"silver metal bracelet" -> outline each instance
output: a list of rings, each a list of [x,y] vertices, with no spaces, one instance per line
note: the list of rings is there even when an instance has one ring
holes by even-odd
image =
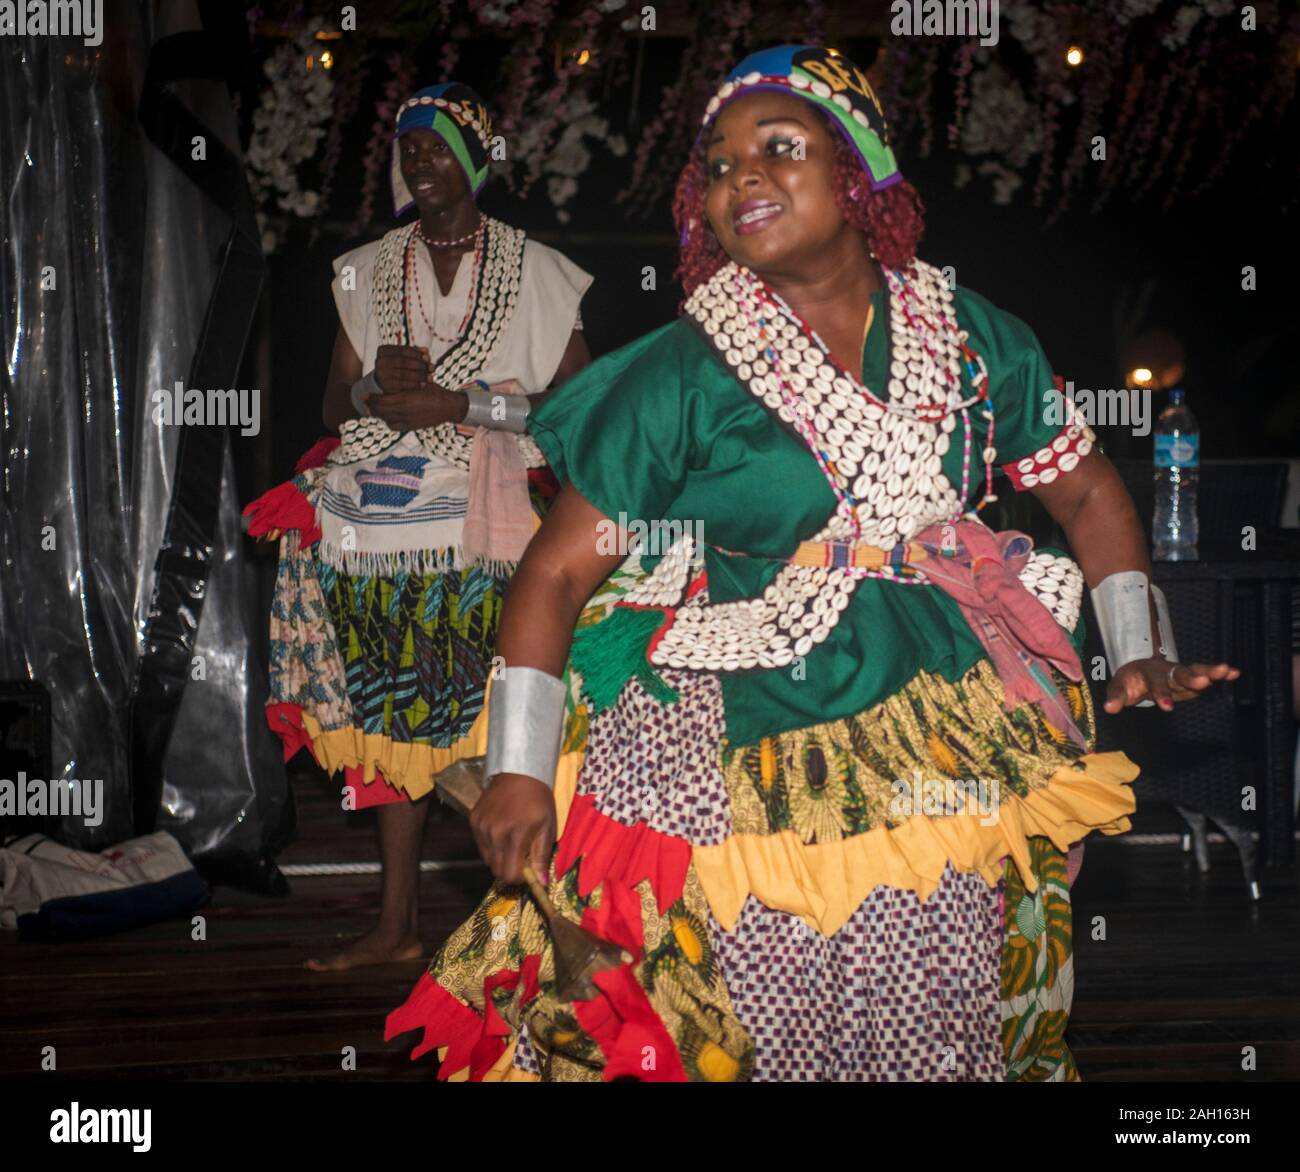
[[[1121,571],[1108,576],[1090,592],[1108,662],[1113,674],[1130,662],[1151,657],[1157,652],[1153,645],[1148,595],[1154,595],[1160,644],[1158,652],[1172,663],[1177,662],[1177,652],[1166,600],[1162,591],[1151,583],[1147,575],[1140,571]],[[1154,700],[1144,699],[1136,706],[1153,706]]]
[[[350,393],[351,401],[359,417],[367,416],[371,414],[364,398],[370,394],[383,393],[372,370],[353,384]]]
[[[524,433],[531,406],[526,396],[472,388],[466,392],[468,407],[464,423],[471,426],[478,426],[520,434]]]
[[[532,667],[505,667],[493,680],[490,704],[488,741],[484,771],[485,786],[500,773],[520,774],[535,778],[553,790],[563,733],[566,688],[559,678]]]
[[[1174,637],[1171,618],[1166,598],[1161,588],[1152,583],[1150,587],[1156,606],[1160,642],[1159,653],[1172,664],[1180,661]]]

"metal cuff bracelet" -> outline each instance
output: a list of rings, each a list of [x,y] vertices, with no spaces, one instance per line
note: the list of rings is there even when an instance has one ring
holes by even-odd
[[[494,678],[491,692],[487,750],[484,771],[485,782],[502,773],[513,773],[533,777],[553,789],[563,732],[566,689],[561,680],[541,670],[529,667],[506,667]]]
[[[498,391],[473,389],[466,391],[468,406],[464,424],[521,434],[526,430],[526,422],[532,406],[524,395],[506,394]]]
[[[365,397],[372,394],[383,393],[372,370],[352,385],[350,395],[351,401],[360,418],[371,414],[365,401]]]
[[[1177,652],[1167,605],[1163,592],[1149,581],[1148,576],[1140,571],[1123,571],[1109,575],[1090,592],[1107,658],[1112,674],[1128,663],[1154,656],[1148,592],[1154,596],[1158,623],[1159,653],[1171,662],[1177,662]],[[1138,706],[1151,706],[1153,700],[1140,701]]]

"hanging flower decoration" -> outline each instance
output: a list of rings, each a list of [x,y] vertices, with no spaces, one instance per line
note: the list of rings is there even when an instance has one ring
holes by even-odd
[[[307,60],[315,55],[316,33],[324,24],[313,20],[288,42],[277,47],[264,63],[266,82],[252,117],[252,130],[245,153],[246,169],[254,200],[264,251],[274,251],[288,216],[311,218],[320,207],[320,192],[301,186],[300,168],[313,159],[326,132],[324,125],[331,117],[333,84],[329,72],[316,62],[308,69]]]
[[[977,47],[974,39],[926,37],[891,39],[876,70],[896,135],[924,157],[932,152],[934,114],[941,100],[936,78],[948,73],[957,79],[949,142],[958,155],[954,179],[961,186],[978,174],[990,180],[994,202],[1009,203],[1036,167],[1031,200],[1056,218],[1083,192],[1091,190],[1093,211],[1120,194],[1133,201],[1161,192],[1165,209],[1186,192],[1190,160],[1204,157],[1211,165],[1193,195],[1216,183],[1250,132],[1279,126],[1294,102],[1300,16],[1277,3],[1252,6],[1249,17],[1233,0],[1121,0],[1113,5],[1083,6],[1063,0],[1001,0],[1002,34],[997,47]],[[1241,85],[1246,76],[1260,83]]]
[[[333,116],[330,121],[321,164],[320,196],[317,215],[310,240],[314,243],[318,236],[324,214],[330,206],[334,183],[342,156],[346,130],[358,111],[361,94],[367,75],[368,61],[363,56],[352,68],[344,70],[336,79]]]
[[[700,16],[695,35],[685,47],[678,83],[663,88],[657,116],[645,126],[635,152],[631,179],[618,196],[620,202],[627,202],[633,211],[645,214],[658,202],[686,158],[698,129],[700,114],[735,61],[746,55],[754,14],[752,0],[723,0]]]
[[[530,168],[530,182],[544,177],[548,196],[560,222],[567,223],[570,217],[565,205],[578,192],[578,179],[589,167],[593,155],[584,140],[591,139],[600,144],[612,157],[622,157],[628,150],[623,136],[610,132],[608,120],[598,114],[594,100],[584,92],[575,92],[560,100],[556,108],[558,124],[564,127],[557,140],[546,150],[539,147],[547,128],[539,123],[516,137],[516,149]]]
[[[846,15],[862,30],[861,6],[845,0],[784,5],[768,0],[721,0],[689,9],[685,38],[677,9],[673,33],[681,49],[674,77],[653,92],[640,93],[642,70],[628,66],[662,30],[654,27],[654,9],[629,0],[374,0],[366,6],[366,29],[348,32],[350,69],[338,82],[333,124],[329,73],[301,69],[319,20],[271,51],[248,146],[248,167],[269,248],[291,217],[312,218],[326,209],[348,124],[369,116],[361,199],[351,228],[358,234],[384,212],[388,144],[397,103],[417,84],[450,79],[471,47],[494,44],[502,51],[498,84],[489,92],[505,151],[493,168],[520,196],[540,184],[561,223],[594,162],[628,158],[618,202],[634,215],[660,209],[695,136],[700,112],[732,64],[750,51],[781,40],[833,41]],[[998,204],[1025,198],[1054,217],[1083,196],[1097,210],[1113,199],[1162,198],[1164,205],[1199,194],[1223,178],[1234,154],[1249,137],[1276,131],[1294,104],[1300,15],[1275,0],[1249,7],[1256,27],[1243,29],[1245,9],[1229,0],[1119,0],[1107,5],[1081,5],[1075,0],[1001,0],[1000,41],[985,47],[975,37],[893,36],[882,9],[876,58],[861,57],[890,115],[891,131],[902,153],[925,157],[941,146],[952,157],[955,183],[988,192]],[[632,140],[610,124],[603,105],[610,86],[630,87]],[[297,28],[303,6],[296,0],[267,1],[249,10],[250,24],[264,12]],[[300,171],[313,158],[321,166],[320,190],[304,189]],[[362,99],[367,72],[380,92]]]

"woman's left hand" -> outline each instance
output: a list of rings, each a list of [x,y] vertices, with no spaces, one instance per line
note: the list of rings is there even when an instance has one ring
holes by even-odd
[[[400,392],[375,396],[368,401],[371,413],[385,422],[395,431],[411,431],[448,422],[460,422],[465,416],[467,405],[465,396],[435,385],[426,390]]]
[[[1238,679],[1241,670],[1226,663],[1212,664],[1199,663],[1185,664],[1172,664],[1160,655],[1145,659],[1132,661],[1117,671],[1108,687],[1104,710],[1113,714],[1147,699],[1153,699],[1162,710],[1172,710],[1175,702],[1195,699],[1215,682]]]

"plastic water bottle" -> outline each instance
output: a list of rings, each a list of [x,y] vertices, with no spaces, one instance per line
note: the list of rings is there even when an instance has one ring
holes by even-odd
[[[1157,561],[1196,561],[1198,536],[1197,489],[1199,462],[1199,429],[1196,419],[1185,404],[1183,388],[1176,388],[1170,391],[1169,403],[1158,418],[1154,432],[1154,457],[1155,501],[1153,517],[1153,559]]]

